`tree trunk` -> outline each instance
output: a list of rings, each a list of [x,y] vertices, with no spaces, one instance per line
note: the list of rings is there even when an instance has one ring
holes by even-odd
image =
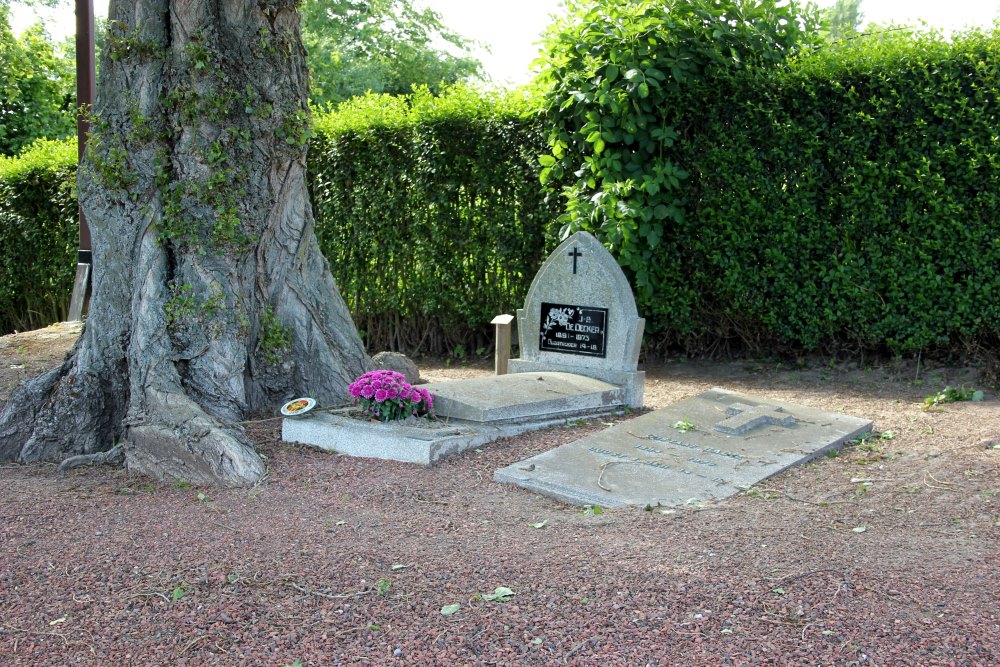
[[[261,479],[265,468],[237,422],[295,395],[309,395],[328,405],[345,401],[347,385],[370,364],[357,332],[316,243],[305,178],[305,150],[308,137],[308,80],[295,3],[290,0],[111,0],[109,31],[88,152],[78,178],[80,199],[94,236],[93,299],[83,335],[62,366],[20,386],[0,414],[0,460],[51,461],[103,451],[121,443],[128,468],[164,479],[183,479],[197,484],[249,485]]]

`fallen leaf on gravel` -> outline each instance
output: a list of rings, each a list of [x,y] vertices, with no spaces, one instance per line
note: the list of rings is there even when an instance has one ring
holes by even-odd
[[[863,533],[867,530],[866,526],[857,526],[859,527],[852,528],[852,532],[857,533]]]
[[[339,520],[334,524],[338,526],[344,525],[347,523],[346,520]]]
[[[444,616],[449,616],[455,613],[461,609],[461,605],[456,603],[457,604],[452,604],[446,605],[442,607],[440,613]]]
[[[530,526],[534,528],[539,529],[545,528],[548,523],[547,519],[540,522],[535,523],[531,523]]]
[[[506,602],[516,594],[513,590],[509,588],[500,586],[495,589],[494,593],[490,594],[482,593],[478,595],[479,598],[487,602],[491,601]]]
[[[49,622],[49,625],[52,626],[66,622],[67,618],[67,617],[64,616]]]
[[[390,567],[392,571],[396,571],[407,568],[408,566],[404,564],[394,564]]]

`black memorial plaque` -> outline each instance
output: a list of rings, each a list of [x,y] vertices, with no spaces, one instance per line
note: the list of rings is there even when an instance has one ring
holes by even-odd
[[[540,350],[547,351],[604,358],[606,354],[606,345],[607,309],[542,302],[541,306],[540,333]]]

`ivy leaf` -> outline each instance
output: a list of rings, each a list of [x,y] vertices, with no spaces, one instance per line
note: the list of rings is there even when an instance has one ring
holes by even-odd
[[[482,593],[477,596],[484,601],[489,602],[493,601],[500,602],[507,602],[516,594],[512,589],[500,586],[496,588],[493,594]]]
[[[547,519],[540,522],[535,523],[531,523],[530,526],[536,529],[541,529],[546,527],[548,523]]]
[[[454,614],[461,609],[461,604],[456,603],[443,606],[440,611],[441,615],[446,616],[450,616]]]

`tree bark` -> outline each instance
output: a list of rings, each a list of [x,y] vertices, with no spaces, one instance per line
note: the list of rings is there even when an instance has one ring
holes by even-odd
[[[253,484],[262,478],[265,467],[237,422],[295,395],[309,395],[328,405],[346,401],[346,386],[371,363],[316,242],[305,177],[305,151],[308,134],[308,78],[293,0],[113,0],[91,137],[78,180],[80,199],[94,236],[93,298],[84,333],[62,366],[21,385],[0,413],[0,460],[53,461],[105,451],[121,443],[127,467],[159,478],[233,486]]]

